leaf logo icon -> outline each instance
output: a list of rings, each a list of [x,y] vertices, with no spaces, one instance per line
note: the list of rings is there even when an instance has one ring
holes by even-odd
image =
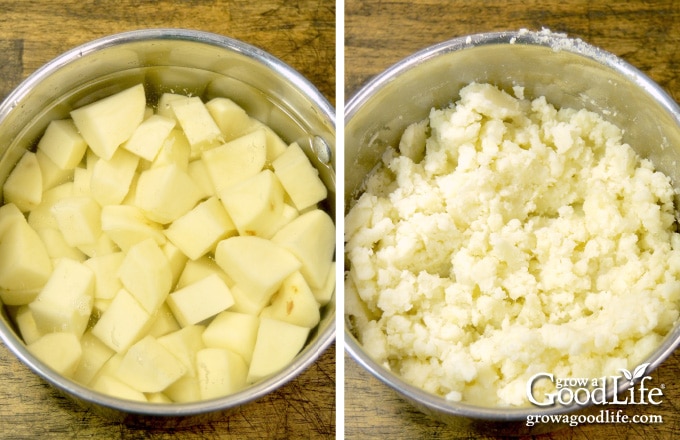
[[[619,370],[626,378],[630,383],[631,387],[633,385],[635,380],[640,378],[644,376],[646,370],[650,363],[645,363],[640,365],[634,369],[633,373],[632,373],[626,369],[621,369]]]

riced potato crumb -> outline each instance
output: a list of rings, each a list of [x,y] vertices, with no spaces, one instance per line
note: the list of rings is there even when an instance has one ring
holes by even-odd
[[[382,165],[368,177],[363,194],[354,202],[345,219],[346,258],[348,265],[346,288],[346,313],[361,344],[372,357],[412,384],[452,400],[491,406],[528,405],[524,387],[531,376],[544,371],[559,377],[600,377],[639,365],[657,346],[678,319],[680,304],[680,235],[675,232],[674,192],[669,179],[622,141],[622,131],[593,112],[564,108],[558,110],[543,98],[525,100],[521,86],[514,89],[515,97],[489,84],[472,83],[461,90],[460,100],[449,108],[432,110],[427,120],[408,127],[398,150],[389,147],[382,157]]]

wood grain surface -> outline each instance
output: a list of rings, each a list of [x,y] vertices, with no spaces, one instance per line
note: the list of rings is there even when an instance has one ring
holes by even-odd
[[[334,104],[335,98],[335,2],[322,0],[306,1],[265,0],[203,1],[96,0],[24,1],[0,0],[0,99],[4,97],[33,71],[63,52],[88,41],[114,33],[152,27],[188,28],[217,33],[244,41],[267,51],[293,67],[308,79]],[[60,395],[31,372],[0,343],[0,439],[205,439],[232,438],[318,439],[335,437],[335,345],[331,346],[316,363],[283,388],[223,418],[197,426],[172,429],[151,427],[141,428],[109,421],[87,411]]]
[[[348,98],[372,77],[411,53],[431,45],[457,36],[492,31],[547,28],[556,32],[564,32],[620,56],[650,76],[678,101],[680,96],[680,1],[553,1],[515,0],[486,2],[481,1],[393,0],[345,0],[345,94]],[[458,431],[423,415],[362,369],[352,359],[345,357],[345,417],[344,430],[346,439],[416,439],[489,438],[478,431]],[[662,424],[588,424],[564,428],[533,438],[558,440],[567,439],[665,439],[680,438],[680,353],[676,352],[652,376],[652,383],[665,385],[663,405],[653,408],[640,406],[621,408],[628,416],[658,414],[663,416]]]

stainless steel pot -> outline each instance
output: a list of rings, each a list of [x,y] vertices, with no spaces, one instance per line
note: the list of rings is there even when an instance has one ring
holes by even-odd
[[[659,86],[637,69],[614,55],[579,40],[546,31],[536,32],[521,31],[471,35],[446,41],[411,55],[374,78],[350,99],[345,109],[345,209],[361,189],[362,182],[389,145],[396,146],[403,131],[410,123],[425,119],[433,107],[442,108],[457,100],[459,89],[472,82],[489,82],[509,91],[515,86],[523,86],[526,98],[545,96],[547,101],[559,107],[585,108],[598,113],[625,130],[624,139],[643,157],[649,158],[659,170],[671,177],[675,189],[680,187],[680,107]],[[345,348],[352,358],[372,374],[422,411],[441,421],[451,424],[463,434],[481,430],[494,434],[525,434],[553,428],[549,425],[526,426],[527,415],[545,415],[572,412],[583,414],[593,411],[594,407],[533,407],[508,409],[483,407],[451,402],[411,386],[370,358],[352,334],[346,316],[345,333]],[[680,343],[680,324],[677,324],[658,349],[649,356],[647,373],[664,361]]]
[[[329,190],[328,211],[334,216],[335,179],[334,174],[335,132],[334,109],[315,87],[289,66],[262,50],[237,40],[205,32],[176,29],[148,29],[113,35],[83,45],[67,52],[36,71],[15,89],[0,106],[0,182],[4,181],[22,153],[36,144],[50,120],[67,117],[70,110],[138,83],[144,83],[151,104],[164,92],[171,91],[199,96],[207,100],[216,96],[228,97],[240,105],[252,116],[269,125],[287,142],[297,141],[309,155]],[[159,427],[159,420],[166,420],[170,426],[200,422],[257,399],[289,382],[314,362],[335,338],[335,299],[322,310],[321,322],[311,335],[305,347],[289,366],[279,373],[236,394],[217,399],[187,404],[160,404],[142,403],[118,399],[95,392],[57,374],[29,353],[4,310],[0,322],[0,338],[19,359],[50,384],[83,405],[107,417],[141,423],[151,420]]]

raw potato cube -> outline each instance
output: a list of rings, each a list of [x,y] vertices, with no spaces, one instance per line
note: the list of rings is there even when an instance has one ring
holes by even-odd
[[[100,205],[115,205],[120,204],[128,193],[139,162],[139,158],[133,154],[123,149],[118,149],[114,154],[111,159],[107,160],[103,159],[98,160],[94,165],[90,179],[90,190],[93,197]]]
[[[203,400],[211,399],[235,393],[245,387],[248,367],[243,359],[237,354],[225,349],[215,348],[206,348],[198,352],[196,361],[198,373],[200,395]]]
[[[279,371],[289,365],[305,344],[310,329],[269,318],[261,318],[260,324],[247,378],[247,383],[252,383]]]
[[[280,286],[283,280],[292,273],[300,268],[300,262],[293,254],[269,240],[253,236],[236,236],[221,241],[216,248],[215,261],[255,303],[266,305],[272,295]]]
[[[199,380],[197,376],[193,376],[189,374],[185,374],[185,375],[169,386],[164,392],[173,402],[180,403],[186,403],[200,401],[201,399],[199,387]]]
[[[311,288],[320,288],[325,283],[335,250],[335,227],[332,219],[327,213],[319,209],[315,209],[301,215],[279,230],[270,240],[291,252],[302,264],[301,271]]]
[[[278,157],[273,162],[274,171],[291,199],[298,210],[303,210],[323,200],[327,197],[327,189],[319,177],[318,171],[311,163],[308,158],[297,143],[293,143],[287,148],[285,152]]]
[[[148,334],[157,338],[161,337],[176,331],[181,328],[178,323],[169,307],[168,308],[167,303],[163,303],[152,319],[153,323],[148,330]]]
[[[121,144],[129,139],[142,121],[146,110],[146,97],[142,83],[80,108],[71,111],[71,116],[78,130],[90,148],[100,157],[109,160]]]
[[[94,299],[112,299],[123,286],[118,277],[118,271],[124,259],[125,255],[121,252],[116,252],[105,255],[95,256],[85,261],[84,265],[90,268],[94,274],[95,280]]]
[[[230,289],[234,282],[216,263],[213,259],[208,256],[204,256],[196,260],[191,260],[187,261],[185,266],[176,285],[176,289],[179,289],[214,274],[218,275]]]
[[[174,164],[147,170],[141,173],[137,182],[135,203],[141,208],[150,220],[163,224],[170,223],[192,209],[203,195],[201,191],[185,171],[181,170],[178,166]]]
[[[55,332],[46,334],[36,341],[27,346],[28,351],[58,373],[67,377],[71,377],[75,371],[81,358],[82,351],[79,338],[71,332]]]
[[[260,320],[258,316],[244,313],[237,313],[227,310],[217,315],[205,329],[202,335],[202,339],[206,347],[229,349],[241,356],[248,365],[251,361]]]
[[[125,256],[118,271],[119,278],[125,288],[149,314],[153,315],[166,299],[171,289],[172,277],[168,261],[164,253],[153,239],[147,239],[131,247]]]
[[[162,249],[168,261],[172,275],[172,279],[171,286],[176,286],[189,258],[184,253],[171,242],[168,241],[162,245]]]
[[[141,338],[152,323],[150,315],[125,289],[121,289],[116,295],[107,309],[100,318],[92,329],[92,334],[98,338],[109,347],[118,353],[124,352],[135,342]]]
[[[186,369],[188,375],[196,376],[197,372],[196,367],[196,353],[205,347],[202,337],[205,327],[200,325],[190,325],[158,338],[158,342],[162,345],[180,361]]]
[[[93,198],[85,196],[73,196],[61,199],[52,205],[51,211],[67,243],[72,246],[87,245],[95,244],[101,236],[101,207]]]
[[[243,130],[250,125],[250,118],[243,108],[228,98],[218,97],[212,99],[206,103],[206,107],[222,133],[225,142],[232,140],[244,134]]]
[[[147,219],[141,209],[132,205],[109,205],[103,207],[101,213],[101,229],[121,250],[126,251],[136,244],[148,239],[154,240],[157,244],[161,245],[165,244],[166,240],[162,225]]]
[[[42,150],[38,149],[36,152],[36,157],[42,174],[43,192],[44,192],[58,185],[73,179],[74,169],[68,169],[64,170],[58,167]]]
[[[164,117],[176,120],[175,114],[173,109],[171,105],[172,102],[178,100],[185,100],[189,98],[188,96],[180,94],[172,93],[163,93],[160,98],[158,103],[157,114]]]
[[[145,395],[147,399],[148,402],[152,403],[167,404],[172,403],[172,400],[164,393],[146,393]]]
[[[55,203],[64,198],[73,196],[74,182],[67,182],[47,190],[43,195],[42,200],[40,205],[28,213],[28,223],[33,229],[50,228],[59,229],[58,223],[52,214],[52,208]]]
[[[80,163],[83,158],[87,148],[87,144],[83,138],[79,133],[74,123],[71,119],[63,119],[61,120],[54,120],[50,122],[37,147],[39,151],[43,151],[60,169],[64,170],[73,169]]]
[[[254,297],[248,294],[248,292],[243,289],[238,285],[234,284],[230,288],[235,304],[231,307],[229,311],[257,316],[259,315],[267,303],[262,301],[260,298]]]
[[[82,355],[79,364],[72,377],[75,381],[85,385],[90,384],[102,367],[116,352],[109,348],[89,331],[86,331],[81,338]]]
[[[263,168],[266,162],[266,136],[264,130],[260,129],[240,137],[215,148],[205,151],[202,155],[202,159],[212,182],[216,195],[226,189],[259,173]]]
[[[19,161],[9,174],[3,185],[4,202],[15,204],[21,211],[26,212],[32,210],[40,204],[42,198],[43,188],[43,184],[41,170],[35,153],[26,151],[22,156]]]
[[[194,283],[175,291],[168,296],[167,303],[178,321],[182,327],[198,323],[217,314],[230,307],[235,303],[229,289],[222,279],[218,275],[213,274]]]
[[[287,150],[288,145],[269,127],[263,124],[267,140],[267,163],[271,163],[282,154]]]
[[[187,139],[183,132],[179,128],[175,128],[170,133],[161,146],[156,156],[151,164],[151,168],[174,164],[186,171],[188,168],[189,161],[191,156],[191,148]]]
[[[95,243],[78,245],[77,248],[88,257],[93,257],[97,256],[106,255],[118,251],[118,249],[113,241],[105,234],[101,234]]]
[[[213,249],[218,241],[237,233],[234,224],[222,205],[215,196],[200,203],[190,211],[174,221],[165,231],[166,237],[192,260],[198,259]]]
[[[132,135],[121,147],[140,157],[152,162],[175,126],[176,120],[158,115],[153,115],[143,121],[136,129]]]
[[[50,258],[54,260],[61,258],[69,258],[78,261],[84,261],[87,257],[84,253],[77,248],[70,246],[65,240],[63,235],[59,229],[45,228],[40,228],[35,230],[43,242],[46,250]]]
[[[312,328],[318,324],[320,320],[319,306],[313,294],[301,273],[298,270],[285,279],[280,289],[274,296],[270,305],[263,310],[260,316],[281,320],[302,327]]]
[[[22,290],[40,288],[46,283],[52,271],[52,263],[43,242],[33,228],[32,229],[22,217],[11,222],[0,237],[0,278],[0,288],[8,290]]]
[[[274,174],[269,170],[264,170],[254,176],[245,180],[238,184],[230,187],[219,194],[221,200],[240,235],[258,236],[265,238],[270,238],[280,225],[284,204],[284,193],[283,188]]]
[[[25,344],[30,344],[40,338],[42,334],[38,329],[31,311],[27,305],[23,305],[18,308],[15,318],[15,320],[21,336]]]
[[[43,334],[57,331],[62,332],[73,332],[79,339],[85,331],[92,311],[95,281],[93,272],[83,264],[72,260],[64,259],[58,261],[51,276],[35,300],[28,304],[39,330]]]
[[[97,377],[92,385],[93,390],[97,391],[104,394],[122,399],[136,401],[147,402],[147,399],[144,393],[138,391],[116,378],[109,375],[102,375]]]
[[[0,240],[1,242],[6,231],[14,222],[19,221],[25,221],[25,218],[23,214],[15,204],[11,203],[8,203],[0,206]]]
[[[199,159],[190,162],[187,167],[187,173],[196,184],[202,194],[202,198],[204,198],[215,195],[215,190],[212,182],[204,162]]]
[[[135,389],[142,392],[160,392],[185,374],[187,368],[169,351],[153,337],[148,335],[129,348],[115,373],[115,377]]]
[[[209,149],[223,142],[221,132],[202,101],[199,97],[188,97],[190,98],[174,100],[170,102],[170,106],[186,137],[192,149],[192,157],[198,157],[202,151]]]
[[[313,294],[320,306],[324,306],[329,303],[335,291],[336,277],[336,265],[335,261],[333,261],[327,275],[325,283],[321,287],[312,289]]]

